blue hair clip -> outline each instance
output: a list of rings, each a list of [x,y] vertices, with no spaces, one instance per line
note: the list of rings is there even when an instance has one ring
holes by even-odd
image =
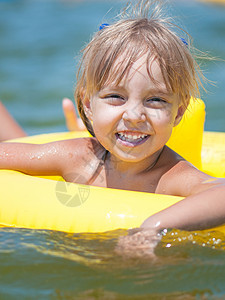
[[[183,43],[187,46],[188,46],[188,44],[186,40],[184,38],[180,38]]]
[[[99,30],[105,29],[104,28],[109,26],[109,24],[107,23],[103,23],[99,26]]]

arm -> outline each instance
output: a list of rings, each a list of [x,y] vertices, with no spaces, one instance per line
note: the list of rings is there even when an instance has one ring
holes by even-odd
[[[165,192],[166,194],[175,195],[183,197],[187,197],[185,199],[149,218],[140,226],[143,228],[156,227],[160,230],[166,228],[174,228],[188,230],[199,230],[211,228],[225,223],[225,178],[214,178],[200,171],[186,161],[181,161],[161,177],[157,188],[157,192],[161,193]]]
[[[1,102],[0,103],[0,113],[1,127],[2,125],[0,132],[0,141],[2,141],[19,137],[23,137],[27,135],[26,134],[23,130],[13,118],[9,113]]]
[[[75,182],[85,184],[90,176],[90,164],[96,160],[96,154],[97,152],[101,158],[104,148],[93,138],[79,138],[75,139],[64,140],[45,144],[43,144],[7,143],[0,143],[0,169],[16,170],[29,175],[39,176],[40,175],[46,176],[51,175],[62,176],[67,182]]]
[[[34,144],[12,143],[0,143],[0,169],[7,169],[20,171],[27,174],[32,175],[58,175],[63,176],[64,174],[74,161],[70,159],[70,155],[72,151],[71,146],[75,142],[71,140],[66,141],[56,142],[51,143],[38,145]]]
[[[120,238],[116,250],[120,255],[129,256],[151,256],[157,243],[156,243],[160,231],[166,228],[173,228],[185,230],[200,230],[215,227],[225,223],[225,178],[214,178],[205,174],[195,168],[183,162],[180,165],[166,175],[160,183],[161,186],[158,192],[166,191],[166,194],[185,196],[187,197],[185,199],[162,211],[146,219],[133,235],[132,233],[127,236]]]
[[[146,229],[151,228],[155,228],[159,231],[165,228],[174,228],[186,230],[199,230],[206,229],[214,227],[221,225],[225,223],[225,179],[210,178],[212,180],[208,183],[203,183],[195,188],[195,193],[187,197],[183,200],[168,208],[152,216],[145,220],[141,226],[141,228]]]

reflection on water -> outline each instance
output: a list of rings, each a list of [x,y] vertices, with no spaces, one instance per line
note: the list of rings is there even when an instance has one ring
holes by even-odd
[[[155,250],[156,259],[126,259],[116,254],[114,250],[119,236],[127,233],[121,230],[98,234],[69,234],[60,232],[2,228],[0,232],[0,262],[1,268],[0,295],[7,295],[7,299],[24,299],[28,297],[35,299],[89,299],[138,299],[160,299],[165,294],[169,299],[203,299],[197,297],[210,296],[218,297],[225,293],[224,281],[225,271],[225,241],[224,233],[217,232],[196,232],[172,231],[166,234]]]

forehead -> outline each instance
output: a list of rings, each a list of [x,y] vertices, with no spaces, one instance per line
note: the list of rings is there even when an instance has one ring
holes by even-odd
[[[155,85],[158,89],[162,89],[166,92],[169,92],[165,82],[160,66],[159,61],[153,56],[149,58],[146,54],[142,56],[135,61],[134,62],[130,61],[125,61],[128,60],[126,54],[124,54],[116,60],[109,73],[109,75],[104,85],[104,86],[111,85],[124,85],[128,82],[132,80],[134,82],[142,84],[144,81],[150,83],[148,84]],[[123,76],[120,75],[123,74]]]
[[[149,60],[146,54],[132,64],[131,66],[127,77],[130,79],[134,76],[139,76],[143,78],[144,79],[154,79],[154,81],[160,83],[164,83],[164,79],[162,74],[158,60],[152,56]]]

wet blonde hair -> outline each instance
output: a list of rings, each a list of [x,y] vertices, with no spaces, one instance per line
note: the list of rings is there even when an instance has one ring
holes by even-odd
[[[119,20],[96,33],[90,42],[83,50],[83,55],[78,73],[75,98],[79,113],[88,131],[94,136],[94,132],[90,121],[85,114],[82,101],[83,97],[90,97],[95,93],[101,90],[104,85],[111,83],[119,84],[124,77],[128,74],[132,64],[144,55],[146,55],[146,66],[150,78],[157,84],[151,73],[150,66],[153,59],[158,61],[166,86],[168,90],[178,94],[182,102],[187,106],[191,96],[195,98],[199,96],[199,86],[201,83],[200,77],[202,76],[200,69],[193,55],[190,50],[190,39],[189,35],[177,26],[173,24],[169,19],[162,16],[162,8],[161,1],[141,0],[135,5],[128,5],[120,16]],[[181,39],[185,34],[188,38],[188,46]],[[123,55],[123,60],[117,61]]]

